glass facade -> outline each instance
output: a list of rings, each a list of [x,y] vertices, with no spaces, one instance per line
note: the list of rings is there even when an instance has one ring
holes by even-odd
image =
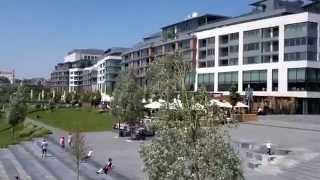
[[[250,84],[250,88],[251,88],[255,91],[266,91],[267,89],[267,70],[255,70],[253,71],[244,71],[243,74],[243,92]]]
[[[288,71],[288,91],[320,91],[320,69],[312,68],[289,68]]]
[[[290,24],[285,26],[285,43],[284,41],[285,48],[284,61],[299,61],[303,60],[312,61],[317,61],[317,55],[318,41],[317,43],[318,35],[318,27],[317,29],[318,24],[313,22],[304,22],[302,23]]]
[[[279,85],[278,78],[278,69],[273,69],[272,72],[272,91],[278,91],[278,83]]]
[[[238,72],[220,72],[222,73],[218,73],[218,91],[229,91],[232,86],[236,86],[238,89]]]
[[[198,89],[203,88],[204,88],[208,91],[214,91],[214,73],[208,73],[204,74],[198,74]]]
[[[199,57],[198,67],[201,68],[203,68],[214,67],[215,63],[214,64],[215,58],[215,38],[213,37],[209,37],[211,38],[201,39],[198,41],[199,45],[198,57]]]

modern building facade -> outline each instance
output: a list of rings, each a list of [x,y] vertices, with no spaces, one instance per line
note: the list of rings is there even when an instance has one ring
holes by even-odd
[[[128,50],[128,48],[113,48],[106,50],[104,56],[101,60],[98,61],[97,66],[97,87],[100,92],[105,94],[109,94],[114,90],[116,81],[119,74],[121,70],[122,54],[124,52]]]
[[[320,102],[320,96],[319,85],[320,81],[319,42],[319,32],[320,14],[308,11],[309,8],[318,3],[306,6],[300,1],[263,0],[252,4],[255,11],[246,15],[228,19],[217,23],[212,24],[195,33],[198,41],[196,90],[201,86],[205,86],[210,91],[227,95],[231,86],[237,86],[239,92],[244,96],[249,86],[253,90],[253,94],[257,103],[255,108],[263,106],[273,112],[278,113],[320,113],[320,109],[318,105]],[[202,60],[211,60],[215,62],[213,67],[207,67],[202,64]],[[212,58],[208,55],[214,52]]]
[[[94,49],[76,49],[69,52],[64,58],[64,62],[56,65],[54,70],[51,74],[49,84],[51,88],[60,91],[71,91],[91,89],[93,87],[88,87],[87,82],[93,80],[96,84],[96,79],[91,77],[92,75],[90,67],[97,63],[99,58],[103,58],[104,50]],[[85,81],[85,85],[83,81]],[[90,73],[87,72],[90,71]]]
[[[51,74],[50,87],[58,91],[67,91],[71,92],[76,91],[91,91],[89,92],[99,91],[105,93],[108,91],[111,92],[114,88],[116,78],[118,74],[121,69],[121,56],[122,52],[128,50],[125,48],[111,48],[106,50],[88,49],[77,49],[70,52],[65,57],[63,63],[60,63],[55,66],[55,70]]]
[[[196,91],[201,87],[205,87],[210,93],[228,96],[230,87],[236,86],[241,94],[245,97],[249,90],[253,90],[254,100],[254,105],[253,109],[264,108],[274,113],[320,113],[320,90],[319,86],[320,80],[320,59],[319,44],[320,2],[314,1],[306,5],[303,1],[297,0],[293,1],[279,0],[260,0],[250,5],[254,8],[251,12],[235,17],[230,17],[215,15],[194,16],[186,20],[164,27],[160,33],[156,33],[144,39],[123,55],[123,70],[132,69],[140,78],[140,85],[146,84],[145,75],[148,65],[158,58],[167,55],[178,53],[186,60],[193,62],[196,67],[196,78],[190,78],[190,90]]]
[[[222,16],[206,14],[201,16],[194,14],[193,16],[181,22],[176,23],[168,26],[163,27],[159,33],[156,33],[144,38],[143,41],[137,44],[131,49],[123,54],[123,69],[125,70],[130,69],[134,71],[138,77],[140,85],[144,85],[147,83],[145,78],[148,67],[153,61],[166,55],[180,54],[185,60],[195,64],[196,62],[196,54],[197,40],[193,32],[198,28],[205,25],[216,22],[220,21],[228,17]],[[194,87],[194,82],[189,81],[190,87]]]

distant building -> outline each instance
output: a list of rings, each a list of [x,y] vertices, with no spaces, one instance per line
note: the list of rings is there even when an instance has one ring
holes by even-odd
[[[79,49],[69,52],[67,56],[65,56],[63,63],[60,63],[55,66],[55,70],[51,73],[51,77],[49,82],[49,86],[53,89],[60,91],[67,91],[71,92],[76,91],[98,91],[105,92],[113,89],[114,85],[115,79],[121,69],[120,62],[121,64],[121,55],[123,51],[128,50],[124,48],[111,48],[105,51],[104,50],[90,49]]]
[[[8,78],[11,84],[14,84],[15,80],[15,71],[14,70],[12,71],[0,71],[0,77],[3,77]]]

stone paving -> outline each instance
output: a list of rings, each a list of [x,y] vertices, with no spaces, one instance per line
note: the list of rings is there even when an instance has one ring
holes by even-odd
[[[236,128],[230,130],[230,134],[235,145],[236,144],[243,160],[243,164],[246,180],[253,180],[316,180],[320,180],[320,116],[290,116],[285,115],[281,116],[265,116],[259,117],[259,121],[255,123],[245,123],[241,124]],[[130,141],[125,138],[118,138],[116,133],[112,132],[99,132],[97,133],[86,133],[86,137],[90,145],[94,151],[94,159],[98,165],[103,165],[110,156],[113,159],[115,175],[114,174],[113,179],[136,180],[146,179],[142,169],[143,164],[138,152],[139,148],[143,142],[139,141]],[[255,148],[250,149],[249,147],[239,148],[239,144],[246,143],[253,147],[263,147],[267,141],[271,141],[273,148],[290,151],[288,155],[275,156],[275,160],[268,162],[268,157],[263,150],[257,154],[250,155],[251,152],[255,151]],[[263,163],[257,167],[249,167],[249,163],[254,166],[257,161],[255,158],[262,159]],[[57,139],[60,135],[52,136]],[[65,134],[67,133],[59,131],[59,133]]]

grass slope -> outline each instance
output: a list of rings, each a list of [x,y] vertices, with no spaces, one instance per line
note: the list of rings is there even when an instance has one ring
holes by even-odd
[[[45,123],[49,125],[63,129],[67,131],[72,131],[78,126],[81,132],[91,132],[111,130],[112,129],[112,125],[116,122],[116,118],[109,113],[100,113],[93,109],[89,108],[62,108],[60,109],[55,109],[52,111],[42,111],[36,112],[29,114],[29,117],[35,120]],[[38,114],[39,118],[36,118]]]

